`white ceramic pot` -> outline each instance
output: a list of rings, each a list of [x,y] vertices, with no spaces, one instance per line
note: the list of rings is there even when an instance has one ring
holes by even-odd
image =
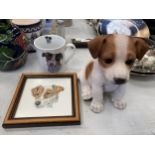
[[[45,36],[41,36],[34,40],[34,46],[35,46],[37,50],[37,54],[40,64],[45,71],[54,72],[56,72],[60,70],[62,66],[68,62],[72,57],[75,53],[75,46],[72,44],[71,43],[67,44],[65,39],[57,35],[43,35]],[[72,50],[71,49],[69,53],[68,54],[67,49],[69,46]]]

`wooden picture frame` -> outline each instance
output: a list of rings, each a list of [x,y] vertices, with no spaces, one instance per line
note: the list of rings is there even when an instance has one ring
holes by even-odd
[[[3,124],[2,123],[3,128],[10,128],[31,127],[48,126],[63,125],[79,125],[80,123],[79,98],[78,100],[78,84],[77,77],[76,73],[68,73],[48,74],[34,74],[30,73],[32,74],[22,74],[12,100],[5,117]],[[41,83],[49,83],[46,81],[61,81],[62,85],[65,83],[66,84],[65,80],[70,81],[69,83],[71,84],[70,89],[72,90],[68,90],[69,86],[65,88],[67,92],[71,92],[71,96],[70,93],[64,95],[67,101],[68,100],[72,102],[69,105],[68,102],[65,106],[65,99],[64,101],[58,105],[62,104],[65,110],[67,111],[65,115],[44,116],[33,116],[27,116],[30,114],[26,114],[26,116],[24,116],[19,112],[19,117],[16,116],[19,110],[20,111],[24,111],[22,106],[24,105],[26,107],[27,105],[25,104],[27,104],[31,105],[27,96],[26,98],[27,99],[22,101],[24,95],[22,94],[30,94],[30,92],[27,92],[28,84],[29,82],[30,84],[28,85],[32,85],[31,83],[37,83],[36,80],[45,81]],[[31,109],[35,109],[33,103],[32,104],[33,108],[27,108],[27,112],[28,112],[33,115],[35,112],[30,113]],[[51,107],[50,111],[54,112],[54,111]],[[61,109],[61,113],[63,113],[63,109]],[[69,110],[66,110],[67,108],[66,109],[67,105]],[[57,110],[59,114],[59,109],[57,108]],[[68,115],[67,112],[72,114]],[[44,113],[45,110],[41,110]],[[40,109],[36,112],[40,111],[41,108]],[[31,81],[35,81],[36,82],[31,82]],[[49,110],[47,107],[46,110]],[[65,89],[64,92],[65,94]],[[55,106],[56,108],[56,103]]]

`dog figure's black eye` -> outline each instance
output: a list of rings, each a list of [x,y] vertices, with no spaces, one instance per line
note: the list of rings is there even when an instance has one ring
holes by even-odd
[[[133,65],[134,61],[133,59],[130,59],[125,62],[127,65]]]
[[[103,61],[107,64],[109,64],[113,63],[113,59],[109,58],[107,59],[106,59]]]

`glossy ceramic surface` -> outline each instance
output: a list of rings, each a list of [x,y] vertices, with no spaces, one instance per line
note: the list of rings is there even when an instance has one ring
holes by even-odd
[[[12,26],[8,20],[0,20],[0,70],[6,71],[7,70],[12,70],[16,69],[20,67],[24,64],[26,60],[27,54],[26,50],[25,50],[27,45],[26,40],[25,34],[20,31],[17,27]]]
[[[66,60],[66,55],[64,54],[68,52],[65,52],[67,47],[70,47],[74,49],[76,47],[72,44],[66,44],[66,40],[63,38],[57,35],[43,35],[45,36],[41,36],[34,40],[34,44],[37,50],[37,54],[40,64],[45,71],[54,72],[56,72],[60,70],[63,64],[69,60],[70,60],[74,53],[70,54],[70,55]]]
[[[25,33],[28,39],[28,42],[27,51],[31,53],[31,52],[35,52],[34,43],[34,39],[35,39],[41,35],[42,25],[42,21],[39,19],[13,19],[12,22],[12,24],[16,25],[21,31]]]

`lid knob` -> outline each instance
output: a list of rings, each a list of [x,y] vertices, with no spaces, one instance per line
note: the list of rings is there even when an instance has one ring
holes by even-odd
[[[48,36],[45,36],[46,41],[47,43],[51,43],[52,37]]]

